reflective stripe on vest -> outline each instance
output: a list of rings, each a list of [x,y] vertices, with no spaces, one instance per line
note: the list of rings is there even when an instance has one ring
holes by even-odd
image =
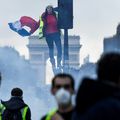
[[[2,120],[2,115],[5,109],[4,105],[2,104],[0,104],[0,120]]]
[[[47,115],[45,120],[51,120],[52,116],[56,113],[57,110],[55,109],[51,111],[47,114]]]
[[[28,106],[27,106],[23,108],[21,112],[22,112],[22,119],[25,120],[26,120],[26,116],[28,108]]]
[[[43,30],[44,22],[42,21],[42,17],[40,17],[40,21],[39,25],[40,23],[39,28],[39,38],[42,38],[43,36]]]

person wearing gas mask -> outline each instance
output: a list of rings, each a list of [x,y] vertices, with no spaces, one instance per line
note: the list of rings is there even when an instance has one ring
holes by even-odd
[[[40,120],[70,120],[72,119],[72,115],[74,107],[72,104],[72,96],[75,92],[74,85],[74,80],[72,76],[68,74],[66,74],[60,73],[62,74],[57,74],[52,80],[51,92],[53,96],[54,96],[56,100],[58,105],[58,109],[54,110],[51,110],[48,114],[41,118],[43,119]]]

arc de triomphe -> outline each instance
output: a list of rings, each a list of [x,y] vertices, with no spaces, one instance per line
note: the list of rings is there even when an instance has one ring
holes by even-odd
[[[30,63],[33,69],[34,68],[38,73],[39,77],[43,79],[44,80],[40,82],[44,82],[46,78],[46,64],[47,64],[46,62],[49,58],[49,52],[47,44],[45,38],[41,39],[38,38],[38,36],[30,36],[29,38],[29,42],[27,46],[29,50],[29,55]],[[72,67],[78,68],[80,65],[80,47],[81,49],[80,40],[80,36],[69,36],[69,66]],[[62,51],[63,49],[63,36],[61,36],[62,42]],[[55,54],[56,56],[57,49],[56,51],[56,46],[54,49]]]

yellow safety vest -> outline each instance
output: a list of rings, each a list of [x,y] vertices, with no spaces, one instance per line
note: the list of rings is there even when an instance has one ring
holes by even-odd
[[[43,31],[44,23],[41,16],[38,18],[40,19],[39,28],[39,39],[42,39],[43,38],[43,34],[45,33],[42,33],[46,31]],[[59,13],[55,12],[56,14],[57,19],[58,18],[58,14]]]
[[[23,120],[26,120],[26,116],[28,108],[28,106],[27,106],[23,108],[22,115]]]
[[[55,109],[53,110],[51,110],[47,115],[45,120],[51,120],[52,116],[56,113],[57,110]]]
[[[4,105],[2,104],[0,104],[0,120],[2,120],[2,115],[5,109]]]
[[[22,110],[21,108],[22,118],[24,120],[26,120],[26,116],[28,108],[28,106],[24,107]],[[1,104],[0,107],[0,120],[2,120],[2,115],[5,109],[4,105]]]
[[[43,38],[43,31],[44,23],[41,16],[40,17],[40,21],[39,25],[40,23],[39,28],[39,39]]]

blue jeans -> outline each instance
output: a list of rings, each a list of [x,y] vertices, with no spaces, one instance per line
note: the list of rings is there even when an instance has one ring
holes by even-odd
[[[61,33],[57,32],[55,33],[47,34],[46,37],[46,41],[48,45],[49,49],[49,53],[50,61],[52,65],[55,65],[54,52],[54,43],[55,43],[57,50],[57,66],[61,65],[62,55],[62,48],[60,34]]]

